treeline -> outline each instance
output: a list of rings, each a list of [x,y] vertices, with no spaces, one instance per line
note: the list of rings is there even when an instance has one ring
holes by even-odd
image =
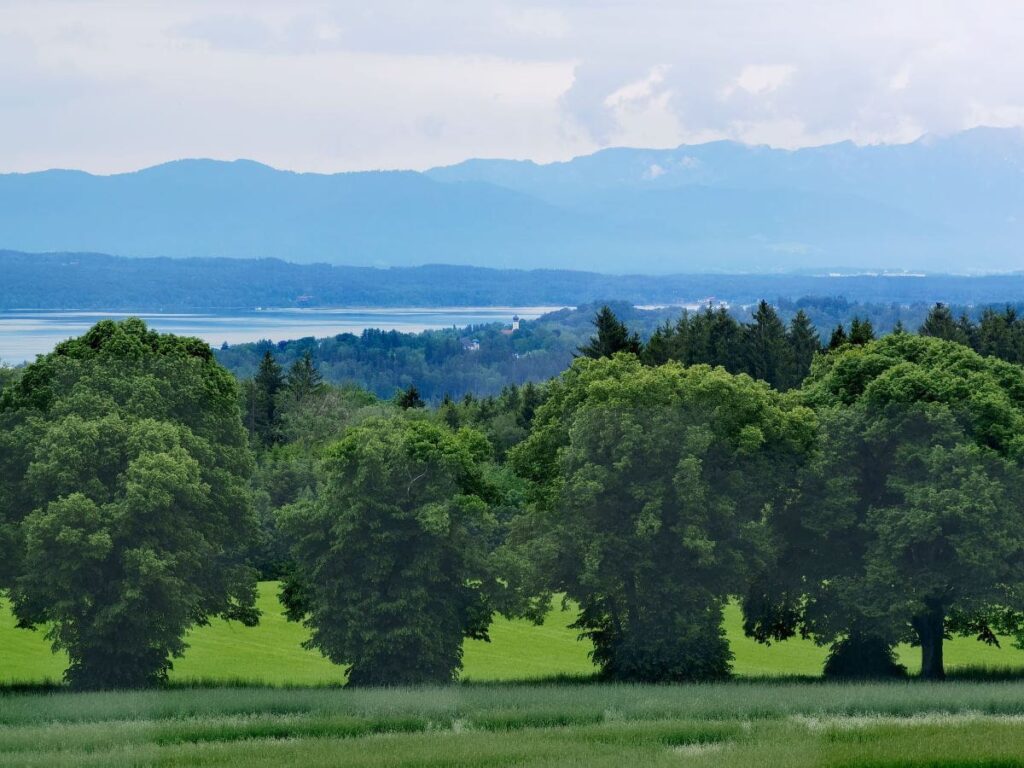
[[[994,355],[1013,356],[1021,326],[1012,309],[969,322],[936,305],[917,334],[901,329],[878,340],[867,319],[831,330],[825,340],[798,314],[787,324],[764,302],[746,324],[715,308],[689,313],[643,337],[605,307],[567,370],[542,385],[507,386],[498,396],[448,398],[429,408],[414,383],[387,399],[323,381],[312,350],[284,366],[266,349],[255,377],[239,387],[203,342],[152,333],[141,321],[104,322],[21,370],[0,394],[0,577],[21,626],[45,628],[54,648],[69,653],[68,681],[82,687],[144,685],[164,679],[190,627],[218,616],[254,623],[256,578],[280,578],[288,616],[309,628],[308,645],[349,670],[351,684],[442,682],[458,677],[464,637],[485,638],[495,614],[541,620],[559,595],[578,608],[575,626],[594,643],[594,660],[604,679],[646,681],[708,680],[729,675],[731,654],[720,624],[728,600],[742,601],[747,634],[769,644],[800,634],[831,648],[825,672],[840,676],[903,674],[892,648],[905,641],[921,646],[923,676],[943,677],[943,639],[952,634],[1024,642],[1024,370]]]
[[[498,394],[505,386],[544,381],[564,370],[593,331],[591,321],[601,305],[586,305],[573,310],[565,309],[522,324],[513,335],[500,325],[430,331],[416,334],[374,330],[328,338],[243,344],[214,351],[219,361],[242,379],[252,379],[267,351],[285,368],[309,354],[326,382],[362,387],[385,399],[399,390],[415,385],[426,402],[437,406],[446,395],[457,399],[468,393],[485,396]],[[895,328],[917,328],[929,320],[935,305],[862,304],[835,297],[805,297],[796,301],[780,300],[773,306],[761,301],[751,307],[709,307],[683,313],[677,308],[641,309],[624,302],[611,302],[608,306],[646,346],[647,359],[657,362],[672,359],[691,364],[698,362],[724,366],[733,373],[745,372],[783,389],[797,385],[807,373],[815,345],[827,344],[839,324],[859,343],[862,335],[889,333]],[[967,335],[961,338],[984,354],[994,354],[1016,361],[1021,357],[1007,357],[1013,344],[1019,344],[1021,307],[941,307]],[[989,339],[1001,338],[995,346]]]
[[[690,274],[664,275],[612,275],[566,270],[494,269],[447,265],[379,269],[375,268],[291,263],[277,259],[193,258],[132,258],[92,253],[30,253],[0,250],[0,271],[4,276],[4,290],[0,295],[0,309],[82,309],[138,311],[197,311],[250,309],[255,306],[308,307],[368,306],[397,307],[583,305],[611,296],[635,304],[695,302],[712,296],[735,305],[749,304],[763,297],[779,297],[780,301],[793,301],[802,296],[844,296],[851,302],[883,302],[888,305],[907,306],[941,299],[951,304],[979,305],[1018,300],[1024,290],[1024,275],[1016,274],[971,277],[946,275],[912,277],[876,275],[836,276],[785,274],[766,275]]]
[[[573,313],[565,312],[550,318],[545,322],[524,323],[514,334],[502,333],[511,329],[496,325],[429,331],[417,334],[368,329],[357,335],[347,333],[324,339],[307,338],[275,344],[268,341],[217,350],[218,360],[242,378],[251,377],[267,352],[286,367],[309,354],[323,378],[332,383],[356,385],[384,398],[389,398],[398,390],[415,384],[426,401],[436,405],[446,395],[460,397],[467,393],[496,394],[507,385],[546,380],[567,367],[576,348],[585,337],[586,331],[567,321]]]

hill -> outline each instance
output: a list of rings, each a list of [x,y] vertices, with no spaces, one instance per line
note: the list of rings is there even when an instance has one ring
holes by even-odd
[[[0,250],[0,309],[72,309],[114,311],[171,311],[249,309],[256,307],[429,307],[578,305],[612,298],[636,304],[673,304],[700,303],[711,297],[737,304],[812,296],[840,296],[852,301],[907,304],[940,301],[955,304],[1017,302],[1024,293],[1024,273],[970,277],[936,274],[915,277],[858,273],[848,275],[810,274],[734,274],[614,275],[565,270],[504,270],[454,265],[384,268],[291,263],[277,259],[171,258],[137,259],[92,253],[71,252],[39,254]]]
[[[667,150],[611,149],[567,162],[546,165],[500,160],[477,160],[424,172],[294,173],[247,161],[182,160],[130,173],[103,176],[64,170],[0,175],[0,247],[31,251],[87,250],[133,256],[261,258],[367,266],[408,266],[436,263],[514,268],[586,268],[601,272],[767,272],[852,264],[861,267],[969,271],[1018,269],[1024,222],[1024,139],[1019,129],[978,129],[944,138],[928,137],[906,145],[858,146],[848,143],[789,151],[722,141]]]

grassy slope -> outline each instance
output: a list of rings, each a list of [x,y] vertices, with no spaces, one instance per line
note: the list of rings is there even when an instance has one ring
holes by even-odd
[[[761,682],[693,686],[559,685],[503,685],[408,689],[340,690],[221,688],[87,694],[0,694],[0,766],[283,766],[397,766],[624,766],[863,766],[1021,766],[1024,752],[1024,683],[948,683],[802,684]]]
[[[343,672],[315,652],[300,648],[306,632],[299,626],[285,621],[276,597],[276,584],[261,584],[260,606],[264,613],[260,626],[252,629],[220,621],[191,633],[190,648],[185,657],[176,661],[172,677],[177,680],[243,680],[279,684],[308,685],[343,681]],[[588,644],[576,640],[577,631],[566,628],[572,620],[572,613],[555,610],[541,628],[524,621],[497,620],[492,629],[492,643],[470,641],[466,643],[463,679],[474,681],[514,680],[562,675],[588,675],[594,670],[587,657]],[[742,676],[791,675],[818,675],[826,652],[807,641],[792,640],[766,648],[742,636],[739,610],[731,605],[726,616],[726,628],[735,656],[734,672]],[[43,633],[17,630],[6,606],[0,606],[0,683],[59,680],[65,660],[50,653]],[[1006,643],[1002,649],[987,647],[973,640],[960,638],[946,644],[946,666],[1024,667],[1024,653]],[[901,658],[911,670],[917,669],[917,648],[900,648]]]

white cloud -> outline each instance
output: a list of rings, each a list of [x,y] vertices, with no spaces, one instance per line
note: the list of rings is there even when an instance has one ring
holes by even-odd
[[[725,137],[789,147],[847,139],[864,143],[912,139],[924,132],[946,133],[980,124],[1024,125],[1024,50],[1019,43],[1024,4],[1013,0],[905,0],[863,0],[853,5],[842,0],[690,3],[661,0],[447,0],[443,3],[420,0],[308,0],[287,4],[265,0],[189,0],[125,3],[108,0],[7,0],[0,4],[0,171],[71,165],[98,171],[123,170],[182,156],[251,157],[280,166],[325,171],[380,167],[426,167],[472,156],[528,157],[540,161],[566,158],[612,144],[668,146]]]
[[[788,82],[796,71],[796,66],[788,65],[749,65],[743,68],[738,77],[726,88],[724,93],[726,97],[730,96],[738,89],[755,96],[767,94],[777,90]]]

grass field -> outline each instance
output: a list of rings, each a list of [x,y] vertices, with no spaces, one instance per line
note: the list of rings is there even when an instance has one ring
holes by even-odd
[[[1024,683],[896,683],[856,684],[736,682],[706,686],[544,685],[483,684],[438,688],[353,690],[339,689],[207,688],[119,693],[0,694],[0,765],[39,766],[338,766],[551,766],[820,766],[1007,766],[1024,764]]]
[[[261,624],[253,629],[221,621],[194,631],[189,639],[190,647],[184,658],[176,661],[172,676],[175,682],[204,681],[244,681],[280,685],[318,685],[343,682],[344,672],[315,652],[301,648],[305,633],[301,626],[285,621],[277,597],[277,583],[264,582],[260,590]],[[492,630],[492,642],[468,641],[465,648],[464,681],[504,681],[538,679],[562,675],[586,677],[594,672],[588,657],[589,644],[577,641],[577,631],[566,628],[573,618],[572,613],[554,610],[540,628],[524,621],[496,620]],[[735,657],[734,670],[738,676],[817,676],[826,652],[809,641],[792,640],[766,648],[743,636],[739,608],[730,605],[726,618],[726,629]],[[52,654],[42,632],[18,631],[6,606],[0,604],[0,684],[59,681],[66,659]],[[957,639],[946,644],[947,668],[970,667],[1024,668],[1024,652],[1013,648],[1008,640],[1002,648],[988,647],[971,639]],[[913,672],[918,666],[918,649],[900,648],[901,658]]]

